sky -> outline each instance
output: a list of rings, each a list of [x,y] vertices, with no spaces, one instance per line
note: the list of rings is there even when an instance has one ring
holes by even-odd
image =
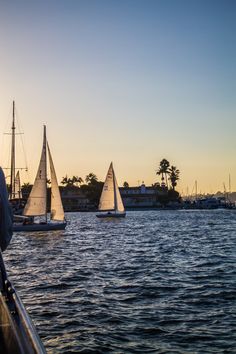
[[[229,175],[232,191],[236,189],[236,1],[232,0],[55,0],[10,0],[0,0],[0,148],[0,164],[4,167],[9,166],[10,136],[3,133],[10,132],[12,115],[12,101],[15,100],[18,132],[25,133],[17,136],[17,158],[16,167],[28,167],[28,173],[22,172],[22,182],[33,182],[41,153],[43,125],[47,125],[47,136],[59,182],[65,175],[85,177],[90,172],[95,173],[99,180],[104,180],[109,165],[112,160],[119,185],[127,181],[132,187],[144,182],[147,186],[161,179],[156,174],[160,160],[165,158],[180,170],[180,180],[177,188],[181,193],[192,192],[196,180],[198,185],[198,191],[213,193],[224,188],[229,189]]]

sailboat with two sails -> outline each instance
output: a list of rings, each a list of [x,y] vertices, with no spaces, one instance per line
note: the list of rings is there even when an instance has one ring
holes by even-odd
[[[46,126],[44,126],[42,151],[40,161],[34,184],[31,191],[23,212],[23,222],[13,224],[13,231],[41,231],[60,230],[64,230],[67,224],[65,218],[64,211],[61,198],[55,170],[51,154],[46,136]],[[47,211],[48,207],[47,202],[47,150],[49,160],[51,179],[51,202],[50,219],[48,218]],[[35,217],[41,217],[41,221],[37,222],[35,221]]]
[[[95,215],[99,218],[105,218],[109,217],[118,218],[125,217],[126,214],[125,211],[122,199],[120,193],[115,174],[112,162],[111,161],[107,174],[100,199],[98,210],[100,211]]]

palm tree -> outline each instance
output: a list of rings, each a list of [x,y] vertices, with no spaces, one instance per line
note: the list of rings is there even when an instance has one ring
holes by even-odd
[[[176,186],[177,184],[178,179],[179,181],[179,177],[180,171],[175,167],[177,166],[171,166],[168,171],[169,173],[169,179],[171,182],[171,184],[174,191]]]
[[[66,176],[62,178],[61,184],[64,185],[68,185],[68,179],[67,174]]]
[[[86,177],[85,180],[87,184],[93,184],[97,182],[98,180],[97,176],[93,173],[89,173]]]
[[[67,175],[66,176],[62,178],[61,184],[67,186],[74,186],[75,184],[79,184],[83,183],[83,179],[82,178],[77,176],[73,176],[72,178],[68,178]]]
[[[27,182],[28,183],[23,183],[21,187],[21,190],[23,198],[28,198],[29,195],[32,188],[32,185],[31,184]]]
[[[164,159],[162,159],[160,163],[158,171],[155,173],[162,176],[161,177],[162,183],[164,180],[165,179],[167,188],[168,186],[167,176],[169,173],[169,168],[170,164],[168,160]],[[165,178],[164,177],[165,175]]]
[[[72,185],[76,184],[77,185],[83,183],[83,179],[82,178],[77,176],[73,176],[71,180]]]

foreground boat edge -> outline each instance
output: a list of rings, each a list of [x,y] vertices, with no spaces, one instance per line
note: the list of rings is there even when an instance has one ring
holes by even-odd
[[[3,288],[0,292],[0,335],[1,353],[3,349],[4,354],[46,354],[46,351],[42,342],[21,300],[16,291],[8,279],[5,282],[4,290]]]

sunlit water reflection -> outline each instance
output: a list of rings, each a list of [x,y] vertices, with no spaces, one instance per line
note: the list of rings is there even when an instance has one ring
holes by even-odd
[[[22,299],[44,343],[48,353],[222,353],[236,353],[236,262],[236,210],[196,211],[150,211],[128,212],[125,219],[115,220],[105,220],[97,219],[94,213],[72,213],[67,215],[68,225],[66,231],[38,233],[15,233],[10,246],[4,254],[6,265],[10,278]]]

